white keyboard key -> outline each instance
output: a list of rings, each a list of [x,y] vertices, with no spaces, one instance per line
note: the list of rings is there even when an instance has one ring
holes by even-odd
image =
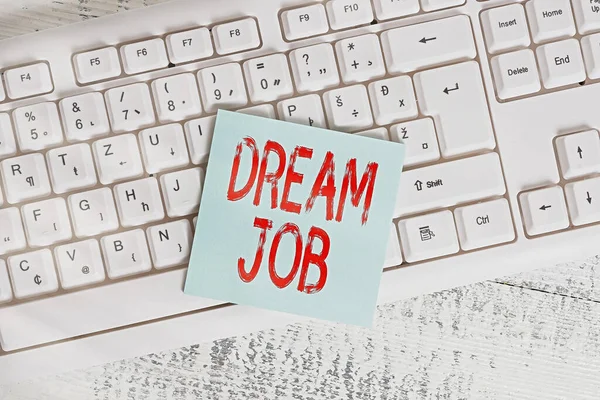
[[[31,96],[52,92],[54,88],[49,67],[46,63],[39,63],[17,68],[11,69],[4,72],[4,77],[6,84],[6,89],[8,96],[12,99],[18,99]]]
[[[165,204],[168,216],[172,218],[190,215],[198,212],[202,191],[202,187],[204,176],[201,168],[195,168],[167,174],[161,176],[161,184],[162,190],[165,200]]]
[[[402,143],[406,145],[404,166],[411,166],[438,160],[440,158],[440,154],[434,124],[431,118],[417,119],[419,120],[409,121],[401,124],[393,125],[390,129],[391,140],[397,142]]]
[[[501,51],[512,50],[527,47],[531,44],[528,26],[523,6],[519,4],[513,4],[506,6],[493,8],[482,12],[481,16],[484,30],[484,34],[488,48],[490,53],[496,53]]]
[[[430,214],[399,221],[398,224],[400,238],[406,261],[410,263],[456,253],[460,250],[452,212],[448,211],[443,211],[434,214]]]
[[[135,74],[167,67],[169,63],[163,39],[156,38],[140,42],[129,44],[122,46],[120,50],[123,62],[125,74]]]
[[[0,304],[12,300],[12,290],[10,282],[6,265],[5,261],[0,259]]]
[[[284,121],[318,127],[322,128],[326,128],[326,122],[321,99],[317,93],[285,100],[278,103],[278,110],[279,118]]]
[[[336,50],[342,78],[345,83],[355,83],[369,80],[383,76],[386,72],[380,44],[377,35],[372,34],[355,37],[342,40],[336,43]]]
[[[168,35],[166,39],[167,50],[170,61],[174,64],[179,64],[211,57],[214,53],[210,32],[207,28],[203,27],[186,31]]]
[[[208,157],[210,150],[216,120],[216,116],[212,116],[188,121],[184,127],[192,163],[198,165],[208,161]]]
[[[594,173],[600,173],[600,138],[597,131],[593,130],[557,137],[556,142],[557,152],[563,177],[566,179],[571,179]]]
[[[291,10],[284,11],[281,15],[283,29],[286,39],[290,41],[326,33],[329,29],[326,12],[324,6],[320,4],[314,4],[309,6],[298,8]]]
[[[586,72],[579,43],[575,38],[539,46],[536,50],[540,65],[540,69],[544,87],[548,89],[586,81]]]
[[[523,193],[519,196],[525,227],[528,235],[533,236],[564,229],[569,226],[569,220],[562,188],[558,186]]]
[[[105,96],[112,128],[115,133],[120,133],[138,130],[138,129],[154,125],[155,121],[154,111],[148,87],[145,83],[137,83],[128,86],[120,87],[108,90],[105,94]]]
[[[0,159],[12,156],[16,154],[17,150],[16,142],[10,117],[7,113],[0,113]]]
[[[15,256],[9,257],[8,262],[9,271],[13,284],[15,298],[20,299],[27,298],[54,292],[58,290],[58,282],[51,252],[47,249],[40,250]]]
[[[238,110],[237,112],[249,115],[272,119],[276,119],[275,110],[271,104],[262,104],[255,106],[246,108]]]
[[[180,220],[166,224],[149,227],[147,230],[147,236],[153,263],[156,269],[163,269],[187,264],[191,250],[193,236],[189,220]]]
[[[466,0],[421,0],[422,4],[423,11],[431,11],[446,8],[457,6],[465,4]]]
[[[131,134],[125,134],[100,140],[93,143],[92,148],[98,170],[98,174],[100,182],[105,185],[128,179],[139,177],[143,174],[143,167],[137,142],[135,135]]]
[[[189,162],[187,148],[183,130],[180,124],[170,124],[142,130],[139,134],[139,140],[145,166],[148,173],[153,174],[186,166]]]
[[[108,276],[113,279],[129,276],[149,271],[152,269],[152,265],[144,232],[140,229],[103,237],[101,243],[102,253],[103,253]]]
[[[565,193],[569,211],[573,225],[578,226],[600,221],[600,178],[597,177],[576,182],[565,184]]]
[[[400,216],[439,208],[448,207],[493,196],[502,196],[506,192],[499,157],[495,152],[469,158],[452,161],[403,172],[396,201],[395,216]]]
[[[398,28],[383,32],[381,36],[382,44],[389,72],[394,73],[405,73],[428,67],[435,66],[452,61],[460,61],[475,58],[477,54],[473,38],[472,28],[468,16],[462,15],[405,27]]]
[[[575,16],[580,33],[585,34],[600,29],[600,4],[594,1],[586,0],[573,0],[572,2]]]
[[[336,62],[333,49],[331,45],[326,43],[316,45],[294,50],[289,55],[297,91],[303,93],[321,90],[339,85],[340,81]]]
[[[108,187],[98,189],[86,192],[79,193],[69,196],[68,201],[70,213],[73,223],[74,231],[76,236],[81,238],[94,236],[114,231],[120,228],[112,192]]]
[[[392,223],[389,236],[385,259],[384,268],[387,268],[400,265],[403,261],[398,235],[396,227],[394,223]]]
[[[375,120],[378,125],[386,125],[408,119],[416,118],[418,115],[418,109],[413,86],[411,78],[407,76],[401,76],[370,83],[368,88],[373,109]]]
[[[43,154],[30,154],[5,160],[0,163],[0,170],[4,187],[7,202],[13,204],[46,196],[51,193],[51,189],[45,162]]]
[[[373,129],[372,129],[356,133],[358,135],[372,138],[380,140],[389,140],[388,132],[386,128],[375,128]]]
[[[4,86],[1,80],[0,81],[0,101],[4,101],[6,97]]]
[[[3,209],[0,209],[0,226],[2,230],[0,234],[0,255],[2,255],[24,249],[26,245],[25,235],[20,214],[18,208],[7,208]]]
[[[90,148],[88,144],[82,143],[78,144],[51,150],[46,154],[52,184],[55,193],[61,194],[78,189],[84,189],[95,185],[97,181],[93,160]]]
[[[49,246],[53,244],[71,239],[72,235],[71,226],[65,200],[61,198],[56,198],[28,204],[22,207],[22,214],[28,242],[30,246],[36,247]]]
[[[581,39],[581,44],[585,63],[586,67],[587,73],[590,79],[596,79],[600,78],[600,33],[592,35],[586,36]],[[600,4],[597,6],[600,7]],[[599,12],[600,15],[600,9]]]
[[[370,0],[329,0],[326,5],[331,27],[334,30],[346,29],[347,28],[371,23],[374,18]]]
[[[215,26],[212,30],[216,50],[219,55],[223,55],[258,48],[261,43],[258,27],[255,20],[251,18],[244,19]]]
[[[533,51],[528,49],[518,51],[496,56],[491,61],[494,78],[498,96],[501,99],[507,99],[524,95],[535,93],[541,90],[541,85],[535,58]]]
[[[373,118],[366,88],[362,85],[355,85],[334,90],[327,92],[323,95],[323,99],[330,129],[351,132],[367,129],[373,125]]]
[[[66,138],[70,141],[83,141],[106,135],[110,133],[110,127],[103,96],[98,91],[77,96],[66,98],[60,101],[59,105],[60,111],[65,129]]]
[[[160,193],[157,180],[154,178],[147,178],[141,180],[119,184],[114,187],[114,191],[117,208],[122,226],[127,227],[137,226],[160,220],[164,218],[164,212]]]
[[[89,240],[85,241],[56,247],[54,253],[57,263],[59,276],[62,287],[67,290],[86,286],[93,284],[99,283],[105,280],[105,272],[99,245],[96,240]]]
[[[117,50],[113,47],[112,46],[78,54],[73,57],[76,76],[79,83],[84,84],[99,81],[116,77],[120,75],[122,71]]]
[[[202,101],[208,113],[214,113],[219,109],[228,109],[244,107],[248,102],[245,85],[241,68],[239,64],[235,63],[231,63],[203,69],[198,72],[198,79],[201,90]]]
[[[287,57],[283,54],[276,54],[246,61],[243,66],[250,96],[253,103],[271,102],[282,98],[291,96],[294,92],[291,79]]]
[[[527,2],[526,7],[534,42],[539,43],[551,40],[566,38],[572,36],[576,33],[575,25],[569,0],[531,0]]]
[[[186,73],[155,80],[152,84],[152,89],[159,119],[161,123],[174,122],[190,118],[202,114],[202,109],[197,84],[194,75],[190,73]]]
[[[503,243],[509,242],[515,239],[515,234],[510,209],[506,199],[500,199],[492,201],[473,205],[465,207],[457,208],[455,212],[458,234],[462,249],[467,251]]]
[[[378,20],[387,20],[418,13],[420,10],[419,0],[374,0],[374,8]]]
[[[21,151],[39,151],[63,142],[63,135],[59,117],[56,105],[51,102],[46,102],[19,108],[13,111],[13,116],[18,141]]]

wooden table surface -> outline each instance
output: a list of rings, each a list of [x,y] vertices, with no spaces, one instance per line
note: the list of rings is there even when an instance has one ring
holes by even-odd
[[[600,287],[600,256],[525,274],[481,283],[398,302],[379,307],[375,328],[365,329],[317,321],[193,346],[123,361],[32,382],[0,388],[0,399],[66,399],[70,400],[89,399],[377,399],[386,400],[419,399],[600,399]],[[155,3],[162,0],[28,0],[14,1],[0,0],[0,38],[21,34]]]

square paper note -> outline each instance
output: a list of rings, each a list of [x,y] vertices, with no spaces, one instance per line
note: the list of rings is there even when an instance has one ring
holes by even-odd
[[[364,326],[371,326],[376,303],[391,222],[404,156],[404,145],[396,143],[230,112],[220,111],[217,118],[192,253],[185,288],[185,293],[214,299]]]

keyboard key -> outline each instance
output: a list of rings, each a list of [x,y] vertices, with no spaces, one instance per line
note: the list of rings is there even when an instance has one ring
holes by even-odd
[[[556,42],[540,46],[536,50],[540,65],[540,69],[544,87],[548,89],[586,81],[586,72],[579,43],[576,39],[569,39],[560,42]]]
[[[283,54],[276,54],[251,60],[245,62],[243,66],[250,96],[253,103],[270,102],[291,96],[294,92],[288,64],[287,57]]]
[[[59,105],[60,111],[65,129],[66,138],[70,141],[84,141],[106,135],[110,134],[110,127],[103,97],[101,93],[93,92],[77,96],[66,98],[60,101]]]
[[[303,93],[321,90],[339,85],[340,81],[335,58],[332,46],[326,43],[316,45],[294,50],[289,55],[297,91]]]
[[[136,137],[131,133],[100,140],[93,143],[92,148],[98,170],[98,174],[100,182],[105,185],[111,184],[120,181],[140,177],[144,172]]]
[[[99,246],[97,240],[88,240],[86,241],[59,246],[54,249],[54,253],[57,263],[60,280],[62,287],[67,290],[86,286],[105,281],[105,275],[103,262]]]
[[[6,267],[6,263],[2,260],[0,260],[0,304],[12,300],[12,290],[11,285],[9,280],[8,271]]]
[[[137,83],[130,85],[108,90],[105,94],[105,97],[112,128],[115,133],[121,133],[136,130],[153,125],[155,122],[154,111],[148,87],[145,83]]]
[[[576,31],[570,4],[569,0],[531,0],[527,2],[526,7],[534,42],[539,43],[553,40],[566,38],[574,35]]]
[[[483,149],[495,149],[495,140],[479,66],[476,62],[472,61],[418,73],[414,75],[415,86],[420,107],[423,114],[434,117],[442,155],[448,157],[472,152]]]
[[[142,130],[139,134],[139,141],[146,170],[149,174],[153,174],[186,166],[189,162],[187,148],[183,130],[180,124],[170,124]]]
[[[43,154],[31,154],[5,160],[0,163],[0,170],[7,202],[12,204],[44,197],[51,193],[51,189],[45,162]]]
[[[337,42],[336,47],[337,56],[342,78],[345,83],[355,83],[369,80],[383,76],[386,72],[380,44],[377,35],[373,34],[360,36],[346,39]]]
[[[505,189],[499,157],[495,152],[469,158],[452,161],[403,172],[396,201],[395,216],[401,216],[433,209],[453,206],[462,203],[483,199],[488,197],[505,195]]]
[[[104,237],[101,240],[102,253],[103,253],[108,276],[113,279],[134,275],[141,273],[150,271],[152,266],[145,236],[143,230],[139,229]]]
[[[20,214],[18,208],[10,208],[0,209],[0,226],[2,227],[2,231],[0,234],[0,255],[4,255],[16,251],[24,249],[27,244],[25,239],[25,235]]]
[[[252,17],[215,26],[212,30],[216,50],[219,55],[223,55],[258,48],[261,43],[260,36],[256,22]]]
[[[531,43],[528,26],[523,6],[519,4],[513,4],[508,6],[498,7],[482,12],[481,16],[483,25],[486,42],[490,53],[494,53],[528,47]]]
[[[329,30],[329,26],[324,6],[320,4],[315,4],[309,6],[298,8],[291,10],[284,11],[281,15],[283,29],[286,39],[290,41],[323,34]]]
[[[384,268],[394,267],[402,264],[403,260],[397,231],[396,227],[394,223],[392,223],[391,226],[386,253]]]
[[[329,0],[326,5],[331,27],[334,30],[338,30],[371,23],[374,18],[370,0]]]
[[[492,68],[497,92],[499,99],[507,99],[524,95],[535,93],[541,90],[541,85],[535,58],[533,51],[528,49],[518,51],[497,56],[491,59]]]
[[[76,76],[79,83],[85,84],[108,79],[120,76],[122,71],[117,50],[113,46],[77,54],[73,58]]]
[[[164,218],[164,213],[161,196],[159,190],[158,183],[155,178],[147,178],[141,180],[119,184],[114,187],[114,192],[117,208],[122,226],[129,227],[137,226],[160,220]]]
[[[194,168],[168,174],[161,176],[161,184],[162,190],[165,200],[165,204],[168,216],[172,218],[190,215],[198,212],[201,196],[204,176],[202,168]]]
[[[448,211],[443,211],[434,214],[430,214],[399,221],[398,226],[400,238],[406,261],[410,263],[438,257],[459,252],[459,245],[452,212]]]
[[[423,11],[431,11],[446,8],[457,6],[464,4],[467,0],[421,0],[422,4]]]
[[[403,0],[399,1],[381,0],[373,0],[376,15],[378,20],[385,20],[392,19],[418,13],[420,10],[419,0]]]
[[[462,15],[410,26],[398,28],[383,32],[381,36],[385,57],[389,72],[394,73],[405,73],[428,67],[432,67],[452,61],[466,60],[475,58],[477,54],[473,38],[472,28],[468,16]]]
[[[90,148],[88,144],[82,143],[78,144],[51,150],[46,154],[52,184],[55,193],[60,194],[79,189],[83,189],[94,186],[97,182],[93,160]]]
[[[170,61],[174,64],[179,64],[211,57],[214,53],[210,32],[207,28],[204,27],[168,35],[166,39],[167,50]]]
[[[470,206],[458,208],[455,211],[458,234],[462,249],[467,251],[499,244],[509,242],[515,239],[515,234],[511,214],[508,203],[506,199],[499,199],[493,201],[477,204]]]
[[[565,193],[569,211],[573,225],[578,226],[600,221],[600,178],[592,178],[576,182],[565,184]]]
[[[373,109],[375,120],[378,125],[386,125],[408,119],[416,118],[418,115],[418,109],[416,101],[415,94],[411,78],[407,76],[401,76],[370,83],[368,88]]]
[[[351,132],[367,129],[373,125],[373,118],[366,88],[362,84],[333,90],[325,93],[323,99],[330,129]]]
[[[46,102],[19,108],[13,111],[13,117],[19,146],[22,151],[39,151],[63,142],[63,135],[56,105],[51,102]]]
[[[600,29],[600,5],[589,0],[573,0],[572,2],[575,16],[580,33],[585,34]]]
[[[368,137],[380,140],[389,140],[387,128],[375,128],[373,129],[372,129],[356,133],[356,135]]]
[[[275,119],[276,117],[274,109],[271,104],[262,104],[255,106],[246,108],[238,110],[237,112],[249,115],[252,115],[265,118]]]
[[[390,129],[390,135],[392,140],[406,145],[404,166],[411,166],[438,160],[440,157],[440,153],[433,120],[430,118],[425,118],[394,125]]]
[[[190,73],[186,73],[155,80],[152,84],[152,90],[157,110],[159,120],[163,123],[179,121],[200,115],[202,110],[197,84],[194,75]]]
[[[557,153],[563,177],[566,179],[571,179],[594,173],[600,173],[600,138],[597,131],[593,130],[557,137],[556,141]]]
[[[163,39],[156,38],[140,42],[129,44],[122,46],[120,50],[123,61],[124,69],[125,73],[130,74],[135,74],[167,67],[169,63]]]
[[[150,227],[146,230],[153,263],[156,269],[163,269],[177,266],[187,264],[191,249],[193,236],[189,220],[180,220],[165,224]]]
[[[0,81],[0,101],[4,101],[6,97],[4,86],[1,80]]]
[[[184,127],[192,163],[198,165],[208,161],[208,157],[210,150],[216,120],[216,116],[207,117],[193,120],[187,122]]]
[[[80,193],[69,196],[68,201],[70,213],[73,223],[75,235],[80,238],[90,237],[114,231],[119,228],[119,224],[112,191],[107,187]]]
[[[10,275],[12,279],[15,298],[20,299],[27,298],[54,292],[58,290],[58,284],[51,252],[47,249],[44,249],[7,258]]]
[[[12,156],[16,154],[17,150],[13,129],[11,122],[10,117],[7,113],[0,113],[0,159]]]
[[[585,63],[586,67],[587,73],[590,79],[596,79],[600,78],[600,33],[592,35],[586,36],[581,39],[581,44]],[[600,8],[598,12],[600,15]],[[600,4],[597,6],[600,7]]]
[[[36,247],[49,246],[72,238],[72,234],[70,222],[65,200],[61,198],[56,198],[28,204],[22,207],[22,214],[28,242],[30,246]]]
[[[326,128],[326,123],[321,98],[315,94],[310,94],[285,100],[278,103],[278,110],[279,118],[285,121],[295,123],[318,127],[322,128]]]
[[[54,88],[49,67],[47,63],[38,63],[8,70],[3,73],[6,84],[6,89],[8,96],[12,99],[18,99],[37,95],[52,92]]]
[[[198,72],[198,79],[201,89],[202,101],[208,113],[214,113],[219,109],[228,109],[244,107],[248,102],[245,85],[241,68],[239,64],[235,63],[231,63],[203,69]]]
[[[528,235],[533,236],[564,229],[569,226],[569,220],[562,188],[558,186],[541,189],[520,194],[519,198],[522,210],[525,228]]]

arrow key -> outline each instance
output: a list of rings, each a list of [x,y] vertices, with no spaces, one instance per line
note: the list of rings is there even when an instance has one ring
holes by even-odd
[[[528,235],[534,236],[564,229],[569,226],[569,220],[564,196],[562,188],[557,186],[546,188],[523,193],[519,196],[525,227]]]
[[[573,224],[577,226],[583,225],[600,221],[600,178],[594,178],[581,181],[570,183],[565,186],[565,192],[569,211]]]
[[[596,129],[587,131],[563,136],[556,139],[557,152],[563,176],[566,179],[571,179],[594,173],[600,172],[600,138]]]

